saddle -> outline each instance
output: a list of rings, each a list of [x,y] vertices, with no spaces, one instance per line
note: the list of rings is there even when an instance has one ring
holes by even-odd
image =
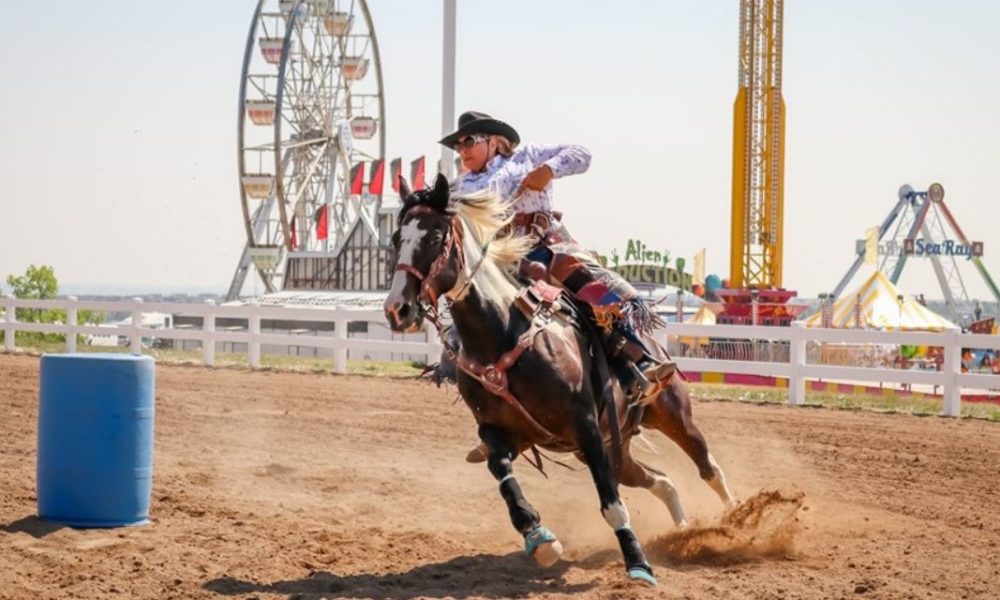
[[[533,345],[535,337],[548,325],[559,306],[558,302],[563,293],[561,289],[541,281],[536,281],[529,287],[523,288],[515,300],[515,304],[526,316],[530,321],[529,328],[520,335],[514,347],[502,355],[493,363],[485,365],[468,356],[460,348],[453,352],[457,368],[477,380],[485,389],[505,402],[532,428],[537,436],[543,440],[542,444],[557,446],[561,444],[560,440],[543,426],[525,409],[523,405],[510,391],[507,375],[507,370],[514,365],[523,353]]]
[[[532,428],[542,441],[541,446],[559,451],[579,451],[552,434],[531,415],[509,389],[506,371],[515,364],[523,352],[533,345],[535,336],[544,329],[557,313],[576,323],[593,343],[603,347],[606,342],[599,334],[597,328],[585,322],[591,318],[584,307],[563,289],[547,283],[540,278],[530,280],[530,284],[523,287],[515,299],[514,304],[530,322],[530,327],[519,337],[515,346],[491,364],[484,365],[467,356],[460,348],[460,341],[452,328],[441,331],[445,350],[439,363],[424,370],[439,387],[444,380],[455,384],[459,369],[477,380],[483,387],[506,403]],[[608,429],[604,443],[610,443],[613,469],[618,472],[621,466],[622,436],[629,431],[637,430],[644,409],[640,406],[628,401],[621,416],[614,397],[606,356],[602,350],[595,349],[595,357],[599,363],[595,367],[604,383],[604,390],[598,390],[598,412],[607,419]],[[543,473],[542,456],[536,446],[531,445],[536,462],[528,461]],[[568,468],[564,463],[546,456],[551,461]]]
[[[562,213],[559,211],[539,211],[533,212],[516,213],[512,218],[511,222],[498,232],[498,237],[503,237],[515,231],[520,231],[526,234],[535,236],[540,239],[544,239],[548,233],[552,230],[554,223],[562,220]]]
[[[529,321],[539,315],[547,319],[558,312],[564,311],[565,303],[559,302],[565,293],[563,289],[547,283],[541,279],[533,279],[530,286],[523,288],[515,300],[515,305]],[[540,263],[532,263],[537,265]]]

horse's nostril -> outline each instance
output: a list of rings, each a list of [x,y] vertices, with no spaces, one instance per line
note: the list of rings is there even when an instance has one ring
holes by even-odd
[[[405,303],[400,306],[396,312],[398,318],[401,322],[409,317],[410,313],[410,305],[407,303]]]

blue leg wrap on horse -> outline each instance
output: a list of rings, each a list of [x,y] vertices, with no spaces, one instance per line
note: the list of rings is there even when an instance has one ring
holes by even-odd
[[[642,567],[634,567],[628,571],[627,575],[630,580],[638,581],[654,587],[658,585],[656,578],[650,573]]]
[[[544,526],[537,525],[526,533],[524,537],[525,541],[525,554],[530,557],[540,544],[556,541],[556,536]]]
[[[652,569],[646,561],[636,536],[630,527],[626,526],[614,531],[619,541],[626,565],[627,576],[630,580],[637,581],[655,587],[658,583],[652,573]]]

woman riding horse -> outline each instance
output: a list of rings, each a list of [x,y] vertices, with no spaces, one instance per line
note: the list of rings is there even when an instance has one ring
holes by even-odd
[[[590,167],[591,154],[579,145],[544,145],[528,144],[519,147],[520,135],[511,125],[480,112],[470,111],[459,116],[457,130],[441,139],[439,143],[455,150],[460,156],[463,174],[454,181],[452,192],[456,197],[469,196],[490,188],[513,207],[512,233],[533,236],[536,247],[528,254],[526,271],[536,278],[546,278],[589,306],[604,335],[609,357],[623,388],[640,400],[657,394],[675,371],[674,362],[654,358],[641,339],[641,333],[649,331],[658,324],[658,317],[649,311],[633,287],[617,274],[602,267],[593,256],[572,239],[553,206],[551,181],[556,178],[583,173]],[[485,448],[482,444],[468,454],[470,463],[485,460]]]
[[[525,497],[514,474],[514,459],[535,447],[557,452],[573,452],[588,466],[598,492],[601,513],[618,540],[629,579],[655,585],[653,574],[630,522],[628,510],[618,491],[618,484],[647,489],[665,504],[678,527],[687,524],[677,491],[667,475],[633,458],[629,443],[640,427],[657,430],[676,442],[695,461],[702,476],[729,507],[734,502],[722,474],[692,418],[690,401],[680,378],[671,378],[663,392],[649,399],[641,410],[630,410],[620,389],[610,403],[600,403],[601,389],[607,390],[607,378],[593,362],[601,358],[595,343],[572,318],[554,309],[558,301],[542,285],[539,304],[524,309],[525,292],[511,277],[510,271],[536,243],[519,234],[499,239],[496,235],[510,220],[503,216],[508,207],[494,193],[451,200],[448,181],[439,174],[432,188],[411,193],[403,180],[399,185],[402,204],[392,242],[396,263],[384,307],[387,320],[394,331],[416,331],[428,317],[440,328],[439,301],[448,301],[460,347],[445,343],[458,365],[457,388],[479,426],[478,434],[487,447],[487,465],[508,508],[512,524],[523,537],[525,552],[544,566],[555,564],[563,548]],[[612,439],[610,455],[604,439]],[[625,417],[618,426],[618,414]]]

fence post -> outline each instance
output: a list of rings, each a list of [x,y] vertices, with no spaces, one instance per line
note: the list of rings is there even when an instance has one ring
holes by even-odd
[[[333,357],[334,361],[333,370],[337,373],[347,373],[347,357],[348,353],[346,345],[348,338],[348,321],[343,317],[338,317],[335,321],[335,327],[334,336],[337,342],[333,350]]]
[[[15,348],[15,329],[16,317],[15,319],[16,310],[14,306],[14,296],[7,296],[2,298],[5,308],[5,352],[14,352]]]
[[[73,303],[67,310],[67,323],[68,329],[65,335],[66,353],[75,353],[77,350],[77,334],[76,329],[78,322],[78,310],[76,304],[78,298],[75,296],[69,296],[67,299]]]
[[[950,417],[959,417],[961,413],[961,390],[958,380],[958,376],[961,372],[961,347],[958,341],[958,331],[948,331],[941,334],[945,336],[944,351],[944,359],[942,369],[944,377],[943,390],[943,415]]]
[[[209,308],[207,309],[203,319],[203,331],[202,344],[203,364],[206,366],[214,366],[215,352],[215,335],[216,329],[215,314],[213,308],[215,304],[213,299],[208,299],[204,302]]]
[[[663,349],[669,352],[669,331],[670,323],[665,323],[664,326],[653,331],[653,339],[662,346]]]
[[[132,354],[137,355],[142,355],[141,334],[139,330],[142,325],[142,311],[141,306],[143,302],[142,298],[134,296],[133,300],[134,306],[133,306],[131,322],[132,326],[132,330],[130,336],[130,345]]]
[[[425,321],[426,341],[429,346],[429,350],[425,357],[425,364],[430,365],[438,360],[443,349],[443,343],[437,330],[438,329],[428,322]]]
[[[261,330],[260,304],[256,301],[250,302],[251,312],[248,322],[248,357],[250,367],[255,369],[260,367],[260,346],[259,337]]]
[[[805,404],[805,380],[803,372],[806,361],[806,345],[805,324],[801,321],[792,321],[790,329],[791,334],[789,344],[789,356],[790,372],[788,382],[788,401],[790,405],[800,406]]]

